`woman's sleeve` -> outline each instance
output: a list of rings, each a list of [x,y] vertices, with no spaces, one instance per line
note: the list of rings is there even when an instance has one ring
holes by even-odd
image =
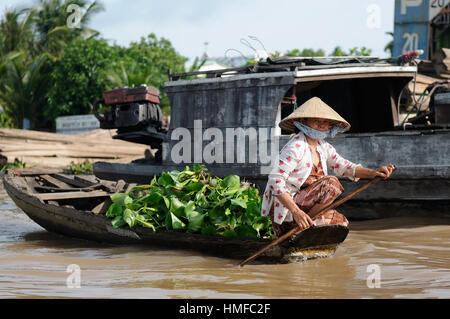
[[[287,190],[286,186],[286,182],[291,172],[297,167],[298,163],[301,159],[300,154],[304,154],[303,150],[305,146],[300,142],[294,141],[290,142],[281,150],[279,157],[278,162],[274,165],[272,170],[268,177],[268,184],[273,195],[280,195],[284,194]]]
[[[360,179],[355,177],[356,167],[363,165],[359,164],[356,164],[344,158],[339,154],[337,153],[335,149],[332,145],[328,144],[327,148],[328,152],[327,161],[327,167],[332,169],[334,173],[338,176],[342,177],[346,177],[351,180],[356,182]]]

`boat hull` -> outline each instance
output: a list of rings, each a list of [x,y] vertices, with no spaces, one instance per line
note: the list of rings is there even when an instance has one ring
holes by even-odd
[[[244,238],[202,235],[177,231],[159,230],[155,232],[148,228],[136,226],[131,229],[125,227],[114,229],[111,224],[111,220],[105,216],[91,212],[47,203],[28,193],[24,188],[24,183],[19,178],[8,176],[3,179],[4,187],[8,194],[16,204],[20,208],[34,221],[48,231],[75,238],[114,244],[143,244],[155,247],[189,250],[220,257],[235,259],[243,259],[253,254],[268,245],[272,241],[268,239]],[[296,239],[295,244],[287,244],[274,247],[262,255],[258,260],[266,262],[278,262],[283,263],[330,256],[334,253],[340,243],[344,241],[348,233],[348,228],[340,225],[326,225],[304,231]]]

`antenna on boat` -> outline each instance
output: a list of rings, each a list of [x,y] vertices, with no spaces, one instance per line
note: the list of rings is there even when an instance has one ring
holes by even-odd
[[[258,42],[263,46],[264,50],[265,51],[257,50],[244,38],[241,38],[240,41],[243,44],[253,50],[255,55],[255,59],[261,60],[266,58],[270,56],[269,55],[265,49],[262,43],[254,36],[249,36],[249,38]]]
[[[225,56],[225,58],[230,58],[227,56],[227,52],[231,51],[235,51],[239,53],[245,60],[247,59],[242,52],[236,49],[230,48],[231,49],[227,49],[224,54]]]
[[[252,40],[258,42],[260,44],[264,51],[267,55],[269,58],[270,54],[269,53],[262,42],[255,36],[253,36],[249,35],[248,37]]]
[[[254,54],[257,54],[257,50],[244,38],[242,38],[241,37],[240,42],[243,44],[248,47],[256,53]]]

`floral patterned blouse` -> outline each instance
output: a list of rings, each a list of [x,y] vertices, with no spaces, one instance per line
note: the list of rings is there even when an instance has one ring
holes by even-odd
[[[264,216],[268,216],[272,205],[274,205],[274,221],[280,225],[285,221],[293,221],[292,213],[273,195],[280,195],[286,193],[293,197],[307,179],[311,172],[313,164],[313,155],[305,136],[301,131],[293,137],[282,149],[277,162],[273,167],[268,177],[268,182],[263,197],[261,213]],[[333,146],[324,140],[320,140],[317,145],[317,151],[319,155],[323,170],[325,175],[327,175],[327,168],[331,168],[337,176],[346,177],[355,182],[360,179],[355,177],[355,168],[362,165],[350,162],[338,154]]]

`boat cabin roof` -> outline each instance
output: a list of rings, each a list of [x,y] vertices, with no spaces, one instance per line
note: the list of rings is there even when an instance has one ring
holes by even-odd
[[[416,66],[401,65],[376,58],[359,58],[349,57],[337,59],[299,58],[283,57],[285,58],[237,68],[170,75],[171,81],[166,82],[164,89],[170,99],[172,110],[170,130],[180,127],[193,129],[195,120],[202,120],[205,127],[277,127],[280,120],[290,114],[296,108],[295,104],[300,105],[312,97],[318,96],[339,113],[352,125],[351,132],[356,133],[392,130],[398,123],[398,115],[397,101],[400,93],[408,82],[412,80],[417,70]],[[199,75],[207,76],[199,79]],[[289,133],[281,131],[281,135]]]
[[[392,77],[413,77],[415,72],[417,72],[417,67],[413,66],[405,66],[372,57],[313,57],[308,58],[296,57],[284,57],[265,62],[241,67],[199,72],[192,72],[177,74],[171,74],[169,71],[169,82],[164,83],[166,87],[194,84],[225,82],[248,79],[252,79],[272,77],[295,77],[295,83],[319,80],[327,80],[351,78],[361,78],[387,76]]]

